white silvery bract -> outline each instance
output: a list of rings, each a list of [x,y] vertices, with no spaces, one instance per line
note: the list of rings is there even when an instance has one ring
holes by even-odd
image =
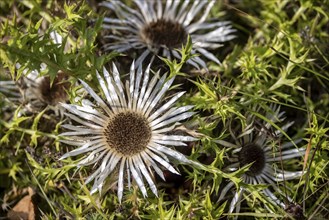
[[[187,36],[190,35],[193,45],[192,54],[200,54],[208,59],[220,64],[218,58],[207,50],[221,47],[223,42],[229,41],[235,37],[232,33],[235,32],[228,21],[207,21],[208,14],[216,2],[215,0],[197,0],[193,1],[187,0],[182,1],[168,0],[169,1],[154,0],[150,1],[146,0],[134,0],[136,8],[131,8],[117,0],[106,2],[102,2],[101,5],[107,7],[116,14],[117,18],[105,17],[103,27],[105,29],[109,29],[113,33],[104,37],[111,41],[104,47],[108,50],[114,50],[120,52],[124,52],[130,49],[139,49],[143,50],[136,61],[136,68],[147,56],[152,55],[152,61],[155,55],[171,58],[181,59],[181,55],[177,52],[187,41]],[[195,56],[188,60],[188,63],[198,68],[201,67],[207,69],[205,61],[199,57]]]
[[[244,166],[252,163],[252,164],[248,171],[241,176],[244,183],[256,185],[259,184],[268,184],[275,192],[275,193],[268,188],[264,189],[262,192],[271,202],[284,208],[285,204],[274,194],[277,193],[286,196],[277,185],[280,182],[298,178],[302,176],[302,171],[288,171],[280,169],[281,167],[281,159],[283,162],[295,158],[299,158],[300,163],[302,161],[302,157],[305,153],[305,149],[298,148],[290,141],[279,145],[279,141],[282,136],[281,130],[285,132],[294,122],[287,123],[279,130],[271,131],[272,127],[269,122],[265,122],[258,128],[256,128],[255,117],[249,117],[248,115],[247,120],[248,125],[237,137],[231,130],[231,134],[235,141],[235,143],[231,143],[221,140],[216,140],[215,142],[230,149],[230,155],[228,159],[231,163],[225,169],[225,171],[232,172],[236,171]],[[248,192],[241,186],[239,190],[234,192],[234,195],[229,207],[229,213],[236,212],[237,214],[240,210],[242,195]],[[280,112],[280,107],[275,106],[269,106],[273,111],[266,113],[266,118],[274,123],[281,122],[284,120],[284,112]],[[218,201],[223,201],[234,185],[234,183],[230,182],[222,189]],[[294,144],[300,143],[301,139],[297,139]],[[289,197],[287,199],[291,201]]]
[[[148,195],[144,181],[145,179],[153,193],[157,196],[157,190],[153,178],[153,170],[164,180],[162,169],[166,169],[173,173],[178,173],[170,163],[168,156],[175,159],[181,163],[193,164],[193,161],[188,160],[184,155],[166,146],[186,146],[184,142],[197,140],[193,137],[171,134],[179,122],[192,116],[194,112],[189,111],[193,106],[174,107],[175,102],[185,93],[180,92],[162,102],[164,95],[171,85],[175,78],[167,79],[165,74],[160,79],[158,71],[152,78],[150,74],[150,64],[143,73],[141,66],[137,70],[133,61],[130,71],[130,80],[123,85],[117,68],[113,63],[113,70],[111,75],[104,67],[103,72],[104,78],[97,73],[98,82],[106,99],[102,98],[83,81],[81,83],[95,101],[95,105],[89,100],[82,100],[82,105],[70,104],[61,104],[69,112],[65,114],[79,125],[66,124],[62,127],[71,130],[60,135],[66,139],[60,140],[64,143],[79,147],[65,154],[61,159],[78,155],[87,155],[77,166],[98,165],[97,169],[86,179],[86,184],[93,181],[92,193],[101,190],[107,177],[111,174],[118,172],[118,188],[117,192],[119,201],[122,200],[125,178],[131,186],[131,177],[135,180],[144,197]]]
[[[15,82],[16,81],[10,80],[2,80],[4,81],[0,81],[0,93],[1,93],[7,97],[9,101],[16,102],[20,100],[21,100],[21,95],[18,87]]]

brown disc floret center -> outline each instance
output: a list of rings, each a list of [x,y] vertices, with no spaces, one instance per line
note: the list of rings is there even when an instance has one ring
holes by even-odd
[[[64,102],[68,99],[67,90],[71,87],[71,83],[66,80],[68,80],[68,76],[61,72],[56,75],[56,76],[51,86],[50,79],[50,77],[49,76],[45,76],[41,81],[39,85],[40,96],[42,101],[50,105],[56,105],[60,102]]]
[[[265,166],[266,162],[265,153],[263,149],[259,146],[254,144],[249,144],[244,146],[243,146],[240,152],[239,153],[239,158],[240,166],[242,167],[249,164],[253,163],[249,169],[250,170],[245,173],[248,175],[253,177],[258,175],[261,174]]]
[[[146,44],[150,45],[154,47],[164,46],[170,49],[175,48],[179,48],[184,44],[186,43],[187,37],[187,33],[184,28],[180,23],[170,20],[163,19],[159,19],[159,20],[151,22],[144,27],[141,33],[142,40],[143,39],[146,43]]]
[[[144,150],[147,146],[151,138],[151,129],[147,120],[144,116],[138,113],[134,112],[122,112],[114,115],[109,121],[104,131],[104,135],[107,143],[109,147],[126,156],[130,156],[139,153]]]

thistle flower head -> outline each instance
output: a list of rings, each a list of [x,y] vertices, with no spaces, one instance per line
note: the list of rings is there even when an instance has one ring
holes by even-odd
[[[281,161],[289,160],[295,158],[302,157],[306,153],[304,149],[297,148],[294,146],[302,140],[300,139],[295,141],[295,143],[290,142],[279,144],[279,141],[273,141],[273,139],[279,140],[282,136],[282,131],[286,131],[293,123],[293,121],[282,126],[281,130],[275,130],[273,131],[271,123],[267,122],[261,123],[260,128],[256,128],[255,119],[254,117],[248,117],[249,126],[243,130],[241,134],[237,136],[232,132],[232,135],[235,140],[235,143],[231,143],[221,140],[216,140],[216,143],[226,147],[231,148],[231,153],[228,158],[231,163],[225,169],[228,171],[233,172],[247,165],[250,165],[249,170],[243,174],[242,179],[244,183],[253,185],[262,184],[267,184],[276,192],[272,192],[269,188],[263,190],[264,195],[268,197],[273,204],[276,204],[284,208],[285,204],[274,194],[280,194],[285,196],[281,190],[276,183],[301,177],[303,171],[287,171],[279,168],[281,164]],[[242,187],[237,191],[235,192],[228,211],[231,213],[235,210],[239,213],[240,207],[240,203],[243,195],[247,191]],[[273,123],[282,122],[284,119],[284,112],[280,112],[280,106],[271,106],[272,111],[266,114],[266,118]],[[218,201],[222,201],[235,184],[231,181],[223,189],[218,200]]]
[[[40,68],[32,70],[28,73],[28,69],[27,69],[19,63],[16,63],[17,72],[22,71],[23,76],[18,79],[17,81],[11,80],[0,81],[0,92],[4,93],[13,101],[18,104],[23,104],[25,108],[23,109],[32,112],[37,111],[46,106],[48,106],[56,112],[56,113],[60,111],[58,107],[59,102],[66,102],[68,99],[67,91],[70,88],[71,84],[68,80],[69,76],[61,71],[58,72],[52,82],[51,81],[49,75],[45,76],[42,76],[42,72],[46,71],[47,67],[46,63],[41,63]],[[63,42],[61,35],[54,31],[53,30],[50,34],[51,39],[53,44],[62,44]],[[64,46],[68,49],[69,45]]]
[[[216,1],[215,0],[175,1],[165,1],[165,4],[160,0],[153,1],[135,0],[136,9],[129,7],[120,1],[113,0],[108,2],[107,1],[100,4],[108,8],[116,13],[117,18],[112,18],[106,17],[104,20],[104,29],[110,29],[113,33],[105,37],[112,41],[106,45],[106,50],[115,50],[119,52],[124,52],[130,49],[141,49],[145,51],[140,55],[136,61],[136,68],[147,57],[152,54],[152,60],[156,54],[170,59],[173,57],[181,60],[181,56],[176,50],[186,43],[189,34],[193,44],[192,54],[199,53],[206,58],[219,64],[220,62],[216,56],[207,50],[221,47],[223,42],[229,41],[235,37],[232,33],[235,31],[229,24],[229,22],[225,21],[208,22],[207,19],[209,13]],[[206,62],[199,57],[195,56],[186,62],[198,68],[201,66],[206,69]]]
[[[72,84],[67,80],[69,80],[69,76],[59,70],[52,83],[49,76],[40,76],[39,71],[33,71],[22,79],[21,83],[25,89],[23,89],[25,102],[27,102],[34,108],[38,109],[48,105],[54,107],[56,107],[61,102],[65,102],[68,100],[68,96],[67,92]],[[40,69],[46,68],[45,66]]]
[[[195,141],[193,137],[189,136],[168,134],[183,120],[191,117],[194,113],[189,111],[193,106],[174,107],[175,103],[185,92],[179,92],[165,102],[161,102],[165,93],[173,82],[174,78],[167,79],[165,74],[159,80],[159,72],[152,77],[150,75],[150,64],[144,72],[140,66],[136,72],[134,62],[130,70],[130,79],[124,86],[120,79],[119,73],[114,63],[112,75],[104,68],[103,70],[104,78],[97,73],[97,77],[105,100],[98,95],[85,82],[81,81],[84,87],[93,98],[96,104],[86,100],[82,100],[82,106],[73,104],[61,104],[67,111],[66,115],[79,125],[66,124],[62,127],[71,130],[60,135],[66,138],[61,142],[80,147],[63,155],[62,159],[72,156],[88,154],[83,160],[79,162],[78,166],[97,164],[98,168],[86,179],[86,184],[93,181],[92,193],[101,190],[107,177],[114,172],[116,167],[118,172],[118,197],[120,202],[122,198],[125,178],[130,186],[131,178],[133,178],[142,192],[143,196],[147,195],[144,179],[148,183],[153,193],[157,196],[157,190],[152,175],[152,169],[164,180],[162,169],[166,169],[173,173],[178,173],[171,164],[167,156],[171,157],[182,163],[192,163],[184,155],[166,146],[184,146],[186,141]]]

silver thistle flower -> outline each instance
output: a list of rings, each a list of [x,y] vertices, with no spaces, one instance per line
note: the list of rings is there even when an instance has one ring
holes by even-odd
[[[217,140],[214,142],[231,149],[231,156],[228,158],[232,163],[225,168],[226,171],[233,172],[244,166],[252,163],[252,164],[248,171],[241,176],[244,183],[253,185],[262,184],[267,184],[279,194],[285,196],[284,194],[277,185],[278,182],[282,182],[286,180],[296,179],[302,176],[302,171],[288,171],[280,169],[281,165],[280,162],[303,156],[305,152],[305,149],[296,148],[292,142],[283,143],[280,147],[273,139],[270,135],[271,124],[268,122],[263,123],[260,130],[255,130],[254,117],[248,117],[247,120],[249,126],[243,130],[241,135],[237,136],[231,131],[231,135],[235,139],[235,143],[231,143],[221,140]],[[240,211],[241,204],[240,203],[244,193],[247,193],[245,188],[241,187],[238,191],[235,191],[234,195],[229,207],[229,213]],[[266,113],[266,118],[275,123],[284,121],[284,112],[280,112],[280,107],[274,106],[269,107],[274,111]],[[285,204],[268,188],[263,190],[263,194],[268,197],[271,202],[284,208]],[[230,181],[222,190],[218,201],[222,201],[235,184]],[[291,122],[284,125],[281,129],[284,133],[294,123]],[[278,139],[283,136],[280,130],[276,130],[272,134]],[[301,139],[295,141],[295,144],[299,143]],[[286,198],[291,201],[290,197]]]
[[[2,93],[13,103],[17,105],[24,105],[23,111],[32,112],[37,112],[41,109],[47,106],[48,108],[53,110],[57,115],[61,112],[59,104],[61,102],[66,102],[68,99],[67,91],[70,88],[71,84],[68,80],[69,76],[59,71],[54,80],[52,85],[51,85],[49,76],[41,76],[39,71],[33,70],[26,76],[21,77],[17,82],[13,80],[6,80],[0,81],[0,93]],[[40,71],[46,70],[46,65],[41,65]],[[16,64],[17,69],[20,68],[20,64]],[[24,70],[25,75],[27,71]]]
[[[113,41],[105,46],[107,50],[115,50],[119,52],[124,52],[130,49],[143,49],[144,51],[136,61],[136,68],[149,54],[157,55],[169,58],[173,57],[181,59],[180,55],[175,49],[181,49],[182,44],[186,43],[189,34],[193,44],[192,54],[199,53],[207,58],[219,64],[220,62],[216,56],[207,50],[221,47],[223,42],[228,41],[236,37],[232,34],[235,30],[230,26],[228,21],[207,22],[206,20],[211,9],[216,1],[214,0],[197,0],[193,1],[187,0],[183,1],[169,0],[164,5],[161,0],[152,1],[142,0],[133,0],[137,7],[137,9],[130,8],[120,1],[114,0],[109,2],[102,2],[101,5],[106,7],[115,12],[118,18],[105,17],[103,27],[114,32],[110,35],[105,37]],[[196,56],[191,58],[187,63],[199,68],[200,66],[206,69],[206,64],[201,58]]]
[[[86,158],[79,162],[77,166],[84,166],[98,163],[98,168],[87,179],[85,184],[94,181],[91,193],[101,190],[107,177],[118,167],[118,188],[117,192],[119,201],[121,202],[124,186],[124,176],[126,171],[129,188],[132,176],[140,189],[144,197],[148,195],[144,182],[144,178],[154,194],[157,195],[157,189],[153,181],[151,167],[164,180],[164,176],[160,167],[164,168],[173,173],[178,173],[174,167],[170,164],[167,155],[183,163],[193,163],[182,154],[166,146],[184,146],[186,141],[192,141],[197,140],[191,136],[173,135],[167,133],[173,131],[180,121],[191,117],[194,113],[188,111],[194,106],[173,107],[174,103],[185,93],[179,92],[161,106],[157,107],[162,98],[173,82],[174,77],[166,81],[166,74],[159,79],[159,71],[150,79],[150,64],[143,73],[140,66],[136,73],[134,62],[130,70],[130,80],[124,85],[120,80],[120,76],[117,68],[113,63],[113,76],[104,67],[103,71],[105,80],[97,73],[97,77],[103,93],[107,97],[105,101],[90,88],[85,82],[81,81],[84,87],[97,103],[97,106],[84,99],[81,106],[73,104],[62,104],[62,106],[70,112],[65,114],[80,125],[74,126],[69,124],[62,126],[71,131],[60,134],[67,139],[61,142],[80,147],[65,154],[61,159],[73,156],[89,154]]]
[[[0,92],[1,92],[8,96],[11,101],[19,105],[23,104],[24,106],[23,110],[29,112],[37,112],[41,109],[47,106],[51,109],[57,114],[61,114],[61,110],[59,107],[59,102],[64,102],[68,100],[67,90],[69,90],[71,84],[68,80],[69,76],[61,71],[58,72],[54,79],[52,85],[49,76],[42,76],[41,73],[47,69],[47,65],[42,62],[39,69],[31,70],[28,74],[28,69],[24,69],[20,63],[16,63],[15,68],[16,67],[17,71],[22,71],[23,76],[16,81],[12,80],[0,81]],[[56,32],[54,31],[49,34],[54,44],[62,44],[62,37]]]
[[[41,76],[40,73],[42,71],[46,69],[46,65],[41,65],[40,72],[36,70],[31,71],[28,75],[21,78],[19,82],[21,88],[22,96],[22,103],[28,104],[24,107],[30,111],[37,111],[47,106],[56,112],[61,112],[59,103],[68,101],[68,96],[67,92],[70,88],[71,84],[69,81],[69,76],[63,72],[59,71],[55,77],[53,83],[51,84],[49,76]],[[19,65],[16,66],[19,68]]]

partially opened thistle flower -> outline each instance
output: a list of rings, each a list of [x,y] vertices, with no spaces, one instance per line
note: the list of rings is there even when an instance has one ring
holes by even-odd
[[[268,121],[261,124],[260,129],[256,129],[255,118],[253,117],[248,117],[247,120],[249,126],[243,130],[241,134],[237,136],[232,132],[231,133],[236,143],[231,143],[221,140],[216,140],[216,143],[231,149],[231,154],[228,159],[232,162],[226,167],[226,171],[233,172],[249,164],[252,164],[247,172],[243,174],[242,179],[244,183],[253,185],[262,184],[268,184],[269,188],[263,189],[263,194],[274,204],[276,204],[284,208],[286,204],[275,195],[278,194],[285,196],[278,186],[278,182],[298,178],[302,175],[302,171],[288,171],[280,169],[281,167],[281,161],[290,160],[294,158],[300,158],[304,155],[305,151],[304,149],[296,148],[294,144],[290,142],[283,143],[282,145],[272,139],[279,140],[282,136],[281,130],[285,132],[294,123],[292,122],[286,124],[279,130],[271,131],[272,126]],[[234,192],[233,198],[229,207],[229,212],[231,213],[235,210],[239,213],[241,205],[241,200],[246,191],[242,186],[239,190]],[[280,112],[280,107],[272,106],[273,111],[266,114],[266,118],[274,123],[284,121],[284,112]],[[218,201],[223,200],[227,195],[234,185],[234,183],[230,182],[222,190]],[[301,139],[294,142],[299,143]],[[275,192],[270,191],[271,187]],[[289,196],[287,199],[291,202]]]
[[[32,70],[28,73],[28,69],[27,69],[19,63],[15,64],[17,71],[22,71],[23,76],[16,81],[12,80],[0,81],[0,91],[9,97],[9,99],[20,105],[24,105],[24,111],[33,112],[37,112],[41,109],[47,106],[51,109],[55,111],[56,114],[61,112],[58,104],[61,102],[65,102],[69,99],[67,92],[72,84],[69,81],[69,76],[61,71],[58,72],[51,83],[51,81],[48,75],[43,76],[41,73],[47,69],[47,65],[45,63],[41,63],[40,68]],[[53,44],[62,44],[62,37],[58,33],[53,31],[50,34],[51,39]]]
[[[23,87],[22,91],[23,93],[23,100],[27,103],[26,107],[32,111],[36,110],[37,111],[47,106],[56,112],[60,112],[59,103],[68,101],[68,96],[67,92],[72,84],[69,81],[69,76],[63,72],[59,71],[55,77],[53,82],[51,83],[49,76],[41,76],[39,71],[34,70],[25,77],[20,80],[21,87]],[[41,71],[47,67],[41,66]]]
[[[133,0],[137,7],[137,9],[130,8],[119,0],[113,0],[113,1],[100,3],[115,12],[118,18],[105,17],[103,27],[114,32],[106,37],[112,41],[106,45],[106,50],[115,50],[119,52],[124,52],[130,49],[142,49],[144,51],[136,61],[136,67],[149,55],[159,55],[168,58],[174,57],[180,59],[181,55],[177,51],[181,46],[187,42],[188,35],[190,35],[193,45],[192,54],[199,53],[207,58],[219,64],[220,62],[216,56],[207,50],[221,47],[223,42],[229,41],[235,37],[232,33],[235,31],[227,21],[221,21],[207,22],[206,20],[211,9],[216,1],[214,0],[198,0],[192,1],[188,0],[182,1],[175,0],[167,1],[164,5],[162,0],[151,1],[141,0]],[[201,67],[206,68],[206,64],[200,57],[194,56],[187,62],[198,68]]]
[[[191,136],[173,135],[172,132],[181,120],[191,117],[194,113],[188,111],[194,106],[173,107],[174,103],[185,93],[181,91],[159,106],[165,93],[171,85],[175,78],[167,79],[165,74],[159,80],[159,72],[150,78],[150,64],[143,73],[140,66],[136,73],[134,63],[132,63],[130,71],[130,80],[124,85],[120,80],[120,76],[117,68],[113,63],[113,76],[104,67],[103,71],[105,80],[97,73],[99,84],[106,99],[104,100],[91,89],[85,82],[81,81],[84,87],[96,102],[95,104],[86,100],[82,101],[82,106],[73,104],[62,104],[70,113],[64,113],[79,125],[66,124],[62,126],[71,131],[60,134],[67,139],[61,141],[70,145],[79,146],[80,147],[65,154],[61,159],[78,155],[89,155],[77,164],[80,166],[95,164],[99,167],[86,179],[86,184],[94,180],[91,193],[101,190],[107,177],[114,172],[116,167],[118,172],[118,196],[120,203],[123,193],[125,172],[129,187],[132,176],[140,189],[144,197],[148,194],[144,182],[144,178],[156,196],[157,190],[152,177],[152,168],[160,177],[164,179],[162,167],[173,173],[178,173],[170,163],[167,155],[183,163],[193,163],[182,154],[166,146],[184,146],[186,141],[192,141],[197,140]]]
[[[61,112],[59,105],[60,102],[65,102],[69,99],[67,92],[72,84],[69,81],[69,76],[62,71],[58,71],[52,82],[49,75],[42,76],[42,72],[46,70],[48,66],[44,63],[41,63],[40,68],[41,69],[33,70],[26,76],[22,77],[20,82],[22,89],[24,102],[27,102],[31,110],[35,109],[38,110],[47,106],[53,110],[57,113]],[[62,46],[63,42],[63,39],[61,35],[54,31],[49,34],[53,44],[60,45]],[[69,50],[69,44],[64,45],[65,50]],[[16,65],[17,69],[21,68],[21,66],[18,62]],[[23,70],[25,76],[27,71]]]
[[[56,114],[60,113],[60,109],[58,104],[61,102],[66,102],[68,98],[67,92],[72,84],[68,80],[69,76],[60,71],[58,73],[55,77],[53,83],[51,84],[49,76],[41,76],[39,71],[33,70],[26,76],[21,77],[16,83],[14,80],[8,80],[0,81],[0,92],[7,96],[8,99],[18,105],[24,105],[24,111],[33,112],[37,112],[41,109],[47,106],[50,109],[54,110]],[[44,70],[46,66],[42,64],[40,71]],[[21,64],[16,64],[16,67],[19,68]]]

